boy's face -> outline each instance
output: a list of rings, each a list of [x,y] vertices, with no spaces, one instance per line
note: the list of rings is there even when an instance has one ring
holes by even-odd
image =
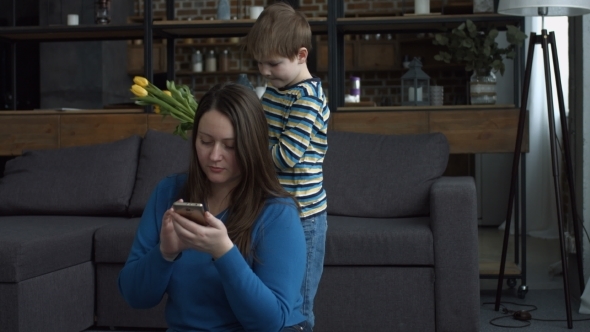
[[[258,67],[260,72],[274,87],[281,88],[294,84],[309,78],[310,76],[306,66],[307,49],[303,48],[304,54],[300,51],[297,57],[292,60],[285,57],[278,56],[267,59],[258,59]]]

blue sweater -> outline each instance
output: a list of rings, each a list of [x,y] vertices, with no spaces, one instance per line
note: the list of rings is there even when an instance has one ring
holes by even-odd
[[[297,210],[291,199],[281,198],[269,199],[255,223],[252,235],[252,242],[257,260],[246,260],[235,246],[216,261],[208,254],[191,249],[183,251],[173,263],[164,259],[159,249],[159,237],[163,214],[179,196],[180,191],[186,180],[186,175],[169,176],[161,181],[151,196],[142,216],[129,257],[119,276],[119,290],[127,302],[134,308],[149,308],[157,305],[167,292],[166,317],[168,327],[175,331],[279,331],[282,327],[298,324],[306,319],[301,312],[302,298],[300,292],[305,270],[305,238]]]

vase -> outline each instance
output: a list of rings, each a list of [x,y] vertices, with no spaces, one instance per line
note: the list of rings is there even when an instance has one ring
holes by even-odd
[[[217,15],[217,19],[220,20],[230,20],[230,5],[229,0],[218,0]]]
[[[488,105],[496,103],[496,77],[494,73],[489,69],[475,69],[470,79],[470,97],[472,105]]]
[[[495,12],[494,7],[494,0],[473,0],[473,13],[491,13]]]

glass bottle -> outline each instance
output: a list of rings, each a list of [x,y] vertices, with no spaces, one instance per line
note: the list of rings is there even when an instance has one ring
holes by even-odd
[[[95,3],[95,23],[98,24],[106,24],[110,23],[111,20],[110,15],[110,7],[111,5],[110,0],[97,0]]]
[[[360,92],[361,88],[360,77],[351,76],[350,81],[351,79],[351,85],[350,94],[353,98],[355,103],[356,102],[360,102]]]
[[[212,50],[211,49],[207,55],[205,62],[205,71],[208,72],[215,72],[217,68],[217,62],[214,51]]]
[[[203,60],[201,52],[198,50],[197,50],[193,53],[192,58],[192,68],[193,72],[202,72],[203,70]]]
[[[226,50],[222,51],[219,56],[219,71],[225,72],[229,70],[229,52],[226,48]]]

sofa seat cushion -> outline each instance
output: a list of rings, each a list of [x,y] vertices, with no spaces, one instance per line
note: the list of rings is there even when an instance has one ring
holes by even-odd
[[[365,265],[434,266],[433,237],[431,230],[429,217],[401,218],[365,218],[328,215],[328,224],[326,242],[326,249],[324,265]]]
[[[94,261],[97,263],[124,263],[126,262],[141,218],[132,218],[124,222],[111,224],[97,230],[94,236],[95,238],[95,256]]]
[[[93,244],[93,236],[95,231],[101,227],[109,224],[122,222],[126,218],[104,217],[70,216],[5,216],[0,218],[0,282],[17,282],[76,265],[92,260]]]
[[[331,131],[328,135],[328,150],[323,164],[324,186],[328,200],[327,213],[335,215],[382,218],[397,218],[429,215],[429,198],[430,186],[446,171],[449,155],[449,146],[446,137],[440,133],[412,135],[384,135]]]
[[[49,150],[26,151],[23,155],[7,161],[4,176],[0,179],[0,215],[49,215],[126,216],[128,206],[134,186],[141,137],[133,136],[115,142],[109,143]]]

